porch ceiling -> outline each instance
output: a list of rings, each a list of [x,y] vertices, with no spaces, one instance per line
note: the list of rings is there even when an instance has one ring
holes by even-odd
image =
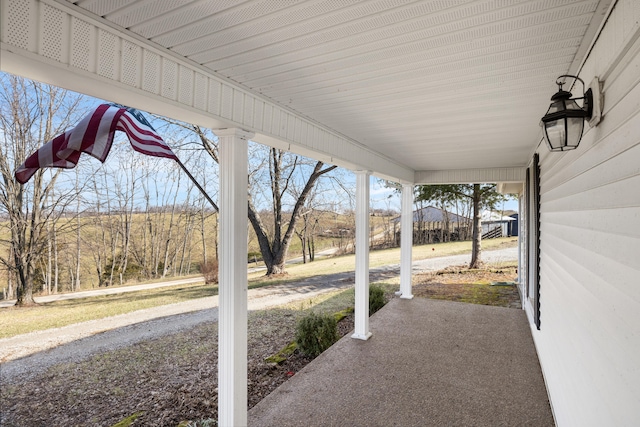
[[[415,171],[480,168],[516,167],[525,165],[541,138],[538,124],[547,107],[557,75],[576,71],[603,16],[600,12],[611,0],[442,0],[438,1],[374,0],[361,1],[345,0],[227,0],[223,1],[185,0],[78,0],[69,2],[194,62],[207,69],[362,144]]]

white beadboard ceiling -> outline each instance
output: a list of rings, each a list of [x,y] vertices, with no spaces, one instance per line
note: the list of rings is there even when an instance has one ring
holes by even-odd
[[[558,75],[576,71],[611,0],[434,0],[430,1],[384,0],[80,0],[71,3],[203,66],[213,72],[340,133],[416,171],[524,166],[540,140],[539,118],[546,112]]]

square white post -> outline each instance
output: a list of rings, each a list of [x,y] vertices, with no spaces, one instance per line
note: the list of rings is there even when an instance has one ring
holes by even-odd
[[[219,303],[218,370],[218,426],[247,426],[247,262],[247,220],[248,153],[247,141],[254,135],[237,129],[214,130],[219,139],[220,186],[219,213],[219,236],[220,240],[219,263]]]
[[[355,307],[354,314],[355,322],[353,338],[366,340],[372,335],[369,329],[369,213],[370,185],[369,181],[370,171],[356,171],[356,225],[355,248],[356,255],[355,276]]]
[[[401,248],[400,283],[400,293],[402,299],[412,299],[412,254],[413,232],[413,184],[403,184],[402,191],[401,222]]]

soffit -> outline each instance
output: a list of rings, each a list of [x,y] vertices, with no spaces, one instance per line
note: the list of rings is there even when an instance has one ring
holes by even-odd
[[[546,112],[557,76],[568,72],[581,46],[592,42],[584,37],[597,20],[598,0],[457,0],[423,1],[393,0],[305,0],[215,0],[79,0],[72,3],[179,55],[211,71],[346,136],[414,170],[436,170],[524,166],[540,139],[539,118]]]

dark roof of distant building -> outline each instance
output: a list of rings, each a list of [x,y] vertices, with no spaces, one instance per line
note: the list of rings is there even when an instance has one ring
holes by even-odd
[[[413,211],[413,222],[445,222],[447,217],[449,222],[468,222],[470,219],[447,211],[442,209],[431,206],[429,206]],[[393,219],[394,222],[400,222],[400,216]]]

